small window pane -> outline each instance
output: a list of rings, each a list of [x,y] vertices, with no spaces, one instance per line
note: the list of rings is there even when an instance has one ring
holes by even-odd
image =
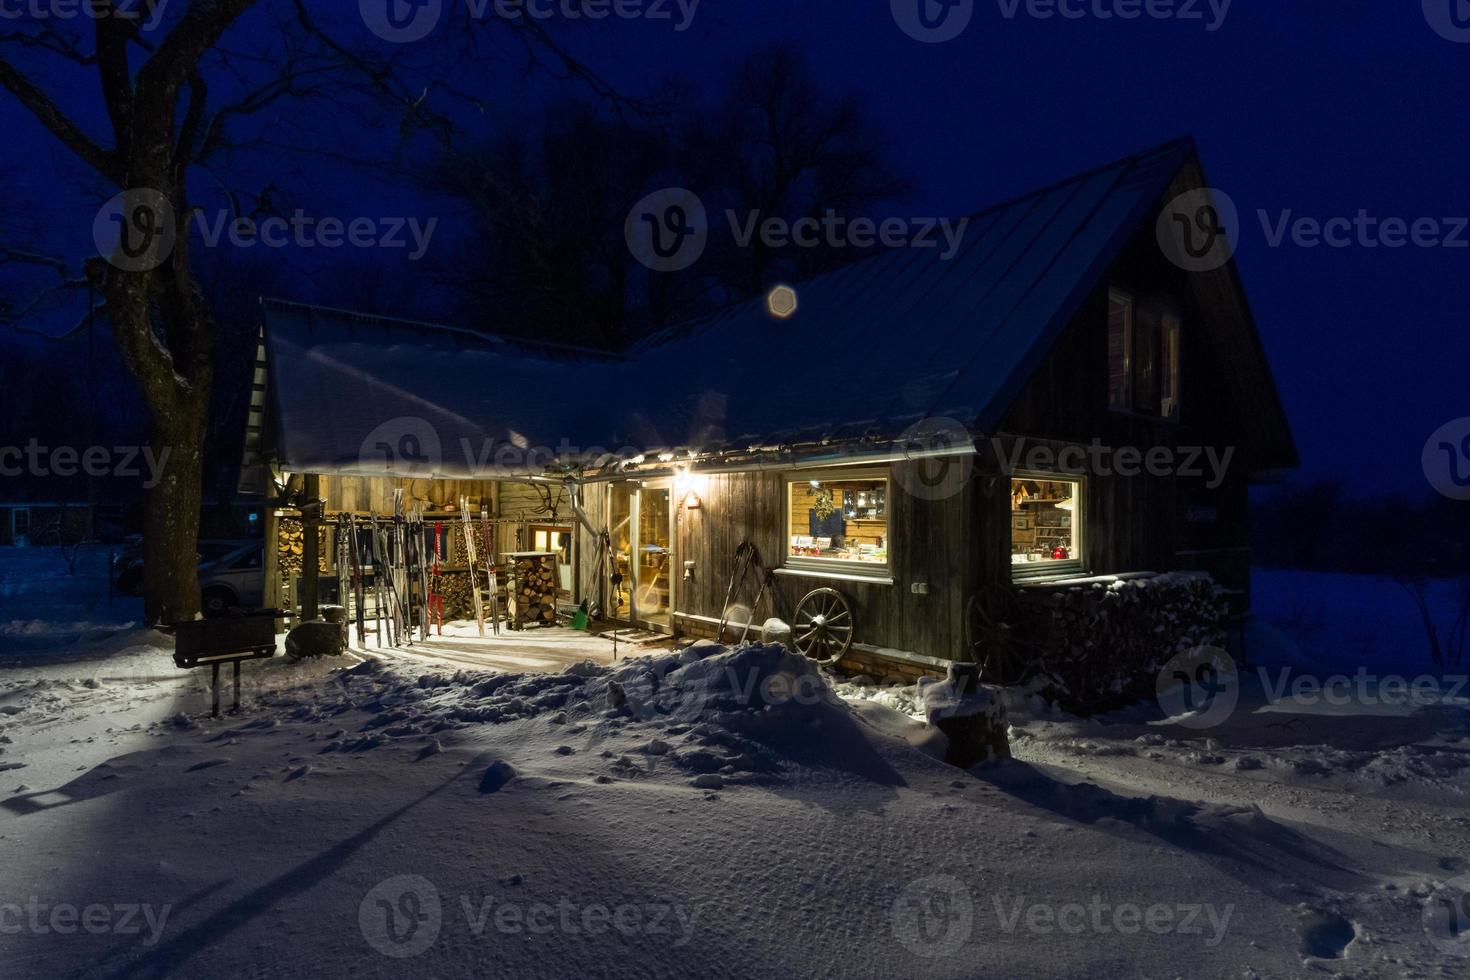
[[[1165,316],[1163,326],[1163,391],[1160,412],[1166,418],[1177,419],[1179,411],[1180,397],[1180,320],[1173,316]]]
[[[1136,311],[1134,326],[1134,341],[1132,350],[1134,396],[1133,406],[1136,411],[1152,414],[1158,413],[1161,401],[1161,383],[1160,374],[1161,318],[1157,309],[1145,307]]]
[[[1130,375],[1130,353],[1133,307],[1131,298],[1123,293],[1115,291],[1110,294],[1108,349],[1109,393],[1109,406],[1116,409],[1126,409],[1130,407],[1131,386]]]
[[[1023,478],[1012,479],[1012,564],[1018,571],[1043,570],[1049,565],[1080,560],[1081,485],[1074,481]]]

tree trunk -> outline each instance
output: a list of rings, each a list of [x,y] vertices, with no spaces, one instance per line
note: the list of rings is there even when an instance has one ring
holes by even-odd
[[[154,419],[150,438],[156,459],[165,460],[163,453],[168,452],[158,483],[146,492],[144,551],[145,615],[149,624],[170,624],[194,618],[202,606],[197,571],[197,545],[202,494],[202,460],[206,415],[204,407],[186,401],[184,410]]]

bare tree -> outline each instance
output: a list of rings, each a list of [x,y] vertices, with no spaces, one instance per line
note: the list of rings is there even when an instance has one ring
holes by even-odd
[[[215,318],[203,298],[192,262],[189,224],[196,202],[191,174],[216,187],[220,179],[208,167],[246,146],[285,155],[302,147],[281,146],[256,131],[240,142],[237,127],[269,110],[277,119],[314,97],[345,113],[352,99],[372,99],[400,114],[399,139],[426,131],[447,142],[454,127],[444,99],[476,107],[480,97],[440,83],[437,89],[418,77],[408,82],[396,67],[410,49],[401,47],[392,56],[339,41],[321,24],[303,0],[199,0],[170,6],[165,24],[145,24],[137,4],[83,0],[90,14],[68,20],[13,22],[0,35],[0,86],[107,188],[118,193],[109,206],[120,233],[118,252],[86,262],[82,284],[100,295],[115,342],[151,413],[150,441],[170,459],[162,479],[148,492],[145,522],[145,611],[150,622],[172,622],[194,617],[200,608],[195,562],[202,478],[218,340]],[[510,28],[527,50],[567,77],[595,83],[592,75],[564,54],[536,24],[524,19]],[[67,111],[73,88],[59,77],[60,69],[90,73],[96,102],[82,111]],[[257,21],[232,50],[224,40],[248,16]],[[223,187],[236,215],[248,211],[238,188]],[[253,208],[269,209],[269,185],[255,196]],[[457,33],[459,43],[477,44],[480,30]],[[338,148],[320,144],[311,150],[328,156]],[[18,252],[11,261],[37,260]]]
[[[635,338],[634,301],[629,294],[636,264],[624,240],[623,226],[630,203],[638,198],[647,179],[675,162],[670,144],[647,120],[622,118],[581,102],[563,104],[546,113],[540,126],[510,126],[505,134],[476,150],[445,152],[430,176],[430,189],[467,203],[474,222],[467,251],[476,261],[444,264],[436,273],[459,299],[461,314],[475,323],[487,308],[496,310],[497,321],[483,326],[501,332],[619,350]]]
[[[694,184],[738,214],[784,219],[823,218],[829,210],[847,219],[862,215],[879,203],[901,198],[910,191],[910,182],[898,174],[884,150],[883,134],[870,122],[857,95],[824,91],[802,53],[789,45],[779,45],[751,53],[736,69],[721,100],[708,110],[691,115],[686,138],[686,170]],[[834,249],[772,249],[756,234],[745,248],[712,237],[709,266],[737,298],[761,294],[778,274],[799,277],[819,272],[853,258]]]
[[[475,223],[466,252],[479,260],[439,270],[467,312],[494,308],[505,317],[490,328],[619,349],[653,329],[762,292],[779,276],[804,276],[855,258],[834,248],[771,250],[759,236],[742,245],[717,216],[727,210],[745,218],[823,218],[829,210],[851,219],[908,191],[886,159],[880,134],[868,121],[857,98],[823,91],[799,52],[784,46],[755,51],[736,66],[722,92],[703,96],[677,83],[648,100],[643,113],[623,113],[583,102],[561,104],[538,125],[518,126],[488,145],[442,154],[430,180],[432,189],[464,203]],[[622,232],[630,207],[647,193],[677,185],[696,192],[710,210],[710,235],[706,255],[689,268],[674,272],[650,271],[633,259]]]

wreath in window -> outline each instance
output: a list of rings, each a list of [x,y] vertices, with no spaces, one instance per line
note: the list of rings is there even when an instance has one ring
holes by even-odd
[[[815,493],[815,501],[813,509],[815,516],[820,520],[827,520],[836,510],[832,492],[825,489],[817,489]]]

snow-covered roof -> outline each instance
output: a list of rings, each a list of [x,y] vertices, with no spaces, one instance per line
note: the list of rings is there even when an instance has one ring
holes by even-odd
[[[540,474],[544,457],[527,458],[528,447],[595,455],[597,451],[720,453],[772,446],[886,444],[924,420],[951,419],[977,432],[994,425],[1039,361],[1195,151],[1187,139],[1125,159],[974,215],[953,257],[943,248],[895,248],[798,284],[800,310],[789,320],[774,319],[758,299],[654,336],[619,358],[529,346],[466,331],[271,302],[264,307],[278,459],[293,472],[384,474],[385,432],[413,434],[432,463],[419,471],[445,477]]]

